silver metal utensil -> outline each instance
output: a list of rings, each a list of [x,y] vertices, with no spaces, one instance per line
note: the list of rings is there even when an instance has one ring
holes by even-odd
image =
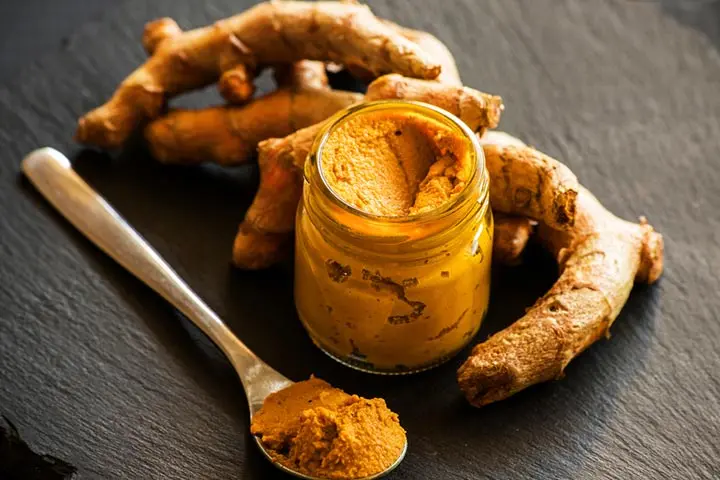
[[[266,364],[238,339],[222,321],[189,287],[150,245],[95,191],[74,172],[68,159],[61,153],[51,148],[41,148],[29,154],[22,162],[22,170],[34,185],[57,210],[90,240],[121,265],[163,297],[195,324],[224,352],[236,370],[248,399],[251,418],[258,411],[269,394],[291,385],[291,381]],[[260,449],[276,467],[299,478],[314,480],[319,477],[312,477],[290,469],[276,462],[265,449],[258,438],[254,437]],[[375,479],[385,475],[401,462],[407,449],[407,444],[395,463],[386,470],[363,480]]]

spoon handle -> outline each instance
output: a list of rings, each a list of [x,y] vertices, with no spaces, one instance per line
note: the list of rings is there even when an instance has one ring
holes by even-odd
[[[35,186],[56,209],[91,241],[121,265],[163,297],[188,318],[220,347],[233,364],[239,375],[247,394],[252,415],[259,407],[268,393],[288,385],[290,381],[267,365],[239,340],[222,321],[190,288],[164,260],[105,200],[74,172],[69,161],[63,154],[51,148],[42,148],[31,153],[22,160],[22,170]]]

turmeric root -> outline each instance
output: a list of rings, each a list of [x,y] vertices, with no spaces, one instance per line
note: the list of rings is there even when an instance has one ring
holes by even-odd
[[[146,47],[154,53],[148,60],[125,79],[108,102],[85,115],[79,121],[76,136],[78,141],[107,148],[120,147],[138,125],[159,116],[167,98],[211,84],[227,74],[228,78],[220,81],[236,94],[234,84],[238,79],[238,72],[253,72],[261,66],[288,63],[306,59],[338,62],[347,65],[359,65],[376,75],[393,72],[409,76],[432,79],[438,76],[441,68],[419,47],[380,21],[366,6],[343,2],[272,1],[260,4],[242,13],[209,26],[179,34],[167,21],[152,24],[144,36]]]
[[[396,74],[391,74],[378,78],[369,85],[365,98],[368,101],[386,99],[399,99],[423,101],[444,109],[456,115],[462,120],[474,131],[481,135],[487,128],[497,128],[504,106],[500,97],[483,93],[468,87],[448,85],[435,82],[407,78]]]
[[[245,103],[252,98],[255,88],[253,82],[255,71],[243,64],[238,64],[223,72],[218,82],[218,91],[227,103],[239,105]]]
[[[150,123],[145,129],[145,136],[154,158],[164,163],[180,163],[185,164],[213,162],[223,165],[235,165],[245,163],[254,156],[257,145],[261,140],[290,134],[299,128],[314,124],[327,118],[337,111],[361,100],[362,96],[356,93],[323,89],[305,89],[295,90],[284,88],[263,96],[243,106],[223,106],[197,110],[174,110]]]
[[[455,60],[452,54],[445,44],[433,35],[427,32],[406,28],[387,20],[382,21],[407,39],[415,43],[441,65],[441,71],[434,81],[448,85],[463,86]],[[372,73],[357,67],[351,67],[349,70],[351,74],[362,81],[369,82],[375,79]]]
[[[275,66],[273,70],[274,77],[276,84],[280,87],[287,87],[297,89],[327,89],[329,84],[324,62],[303,60],[289,64],[283,64]]]
[[[392,24],[393,27],[403,36],[416,44],[441,65],[441,73],[433,80],[446,85],[462,86],[463,84],[454,58],[452,54],[445,44],[433,35],[427,32],[411,29]],[[392,22],[385,22],[389,24]]]
[[[233,262],[235,266],[247,269],[259,269],[268,267],[282,260],[291,251],[288,247],[292,244],[296,210],[302,194],[304,162],[312,144],[322,125],[320,124],[298,130],[293,134],[281,139],[273,138],[261,142],[258,149],[258,161],[260,172],[260,183],[256,195],[241,224],[233,246]]]
[[[515,216],[508,216],[495,211],[495,231],[493,249],[493,262],[506,265],[517,265],[531,235],[536,222],[528,218]],[[488,130],[479,139],[481,145],[495,145],[499,147],[511,146],[522,147],[527,146],[518,139],[504,132]]]
[[[302,192],[302,168],[316,136],[322,127],[321,123],[299,130],[283,139],[273,138],[261,142],[258,149],[259,155],[260,183],[256,196],[241,225],[233,247],[233,261],[236,266],[249,269],[264,268],[279,261],[287,254],[287,250],[277,246],[290,244],[294,227],[295,211]],[[476,131],[496,126],[502,109],[502,99],[467,88],[461,88],[415,79],[408,79],[391,74],[378,79],[369,86],[367,99],[397,98],[427,102],[445,108],[462,119],[464,117],[472,122]]]
[[[527,146],[526,144],[517,138],[505,132],[494,130],[486,130],[479,138],[479,143],[482,145],[493,145],[499,148],[504,147],[513,146],[521,148]]]
[[[654,283],[661,274],[663,267],[663,238],[643,219],[637,224],[619,219],[605,209],[589,191],[580,187],[576,202],[575,224],[571,229],[557,230],[541,223],[539,236],[557,257],[561,271],[560,277],[550,291],[535,303],[522,318],[475,347],[470,356],[458,371],[458,381],[469,402],[477,407],[506,398],[531,385],[561,377],[564,369],[572,359],[600,338],[607,336],[610,327],[624,305],[634,282]]]
[[[573,173],[563,164],[532,148],[511,146],[500,147],[496,145],[487,144],[483,146],[487,168],[491,179],[490,186],[490,201],[494,210],[528,217],[541,221],[554,228],[566,228],[573,225],[575,213],[575,200],[578,192],[576,179]]]
[[[520,258],[531,236],[535,222],[526,217],[504,215],[496,212],[495,216],[492,259],[494,263],[511,266],[520,263]]]
[[[254,72],[251,68],[243,64],[238,64],[223,72],[218,83],[218,88],[219,92],[228,103],[235,104],[240,104],[244,103],[253,96],[255,89],[253,84]],[[160,44],[166,40],[178,37],[182,34],[182,30],[173,19],[165,17],[147,23],[144,30],[142,41],[144,47],[148,55],[152,56]]]
[[[167,39],[178,37],[182,34],[182,30],[179,26],[173,19],[167,17],[163,17],[147,23],[145,26],[142,38],[142,43],[145,50],[148,55],[152,56],[160,44]]]

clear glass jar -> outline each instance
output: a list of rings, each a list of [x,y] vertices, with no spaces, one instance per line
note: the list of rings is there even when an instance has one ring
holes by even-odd
[[[449,359],[470,342],[478,330],[486,312],[489,299],[493,222],[489,206],[488,177],[482,150],[474,133],[455,116],[434,106],[415,102],[391,100],[360,104],[340,112],[330,119],[317,137],[306,163],[303,197],[296,218],[295,302],[299,316],[314,343],[333,358],[351,367],[374,373],[395,374],[417,372],[437,365]],[[434,211],[403,217],[384,217],[368,214],[344,202],[325,181],[322,170],[323,145],[335,128],[347,119],[389,108],[396,112],[411,112],[441,123],[467,140],[473,166],[470,180],[462,191]]]

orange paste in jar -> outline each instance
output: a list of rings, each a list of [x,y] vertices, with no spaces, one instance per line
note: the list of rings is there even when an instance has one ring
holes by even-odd
[[[452,130],[438,122],[416,115],[399,112],[377,112],[351,119],[337,128],[325,143],[321,167],[326,181],[331,190],[345,202],[366,213],[381,216],[405,216],[430,211],[445,203],[449,198],[463,189],[470,175],[470,159],[468,153],[468,142]]]
[[[399,105],[396,109],[386,105],[379,109],[351,114],[328,129],[319,145],[320,152],[306,169],[307,182],[297,220],[295,301],[300,317],[314,342],[337,360],[363,370],[380,373],[405,373],[425,369],[447,360],[470,341],[479,328],[489,300],[492,219],[487,199],[486,172],[472,132],[420,107]],[[329,195],[314,187],[322,182]]]

